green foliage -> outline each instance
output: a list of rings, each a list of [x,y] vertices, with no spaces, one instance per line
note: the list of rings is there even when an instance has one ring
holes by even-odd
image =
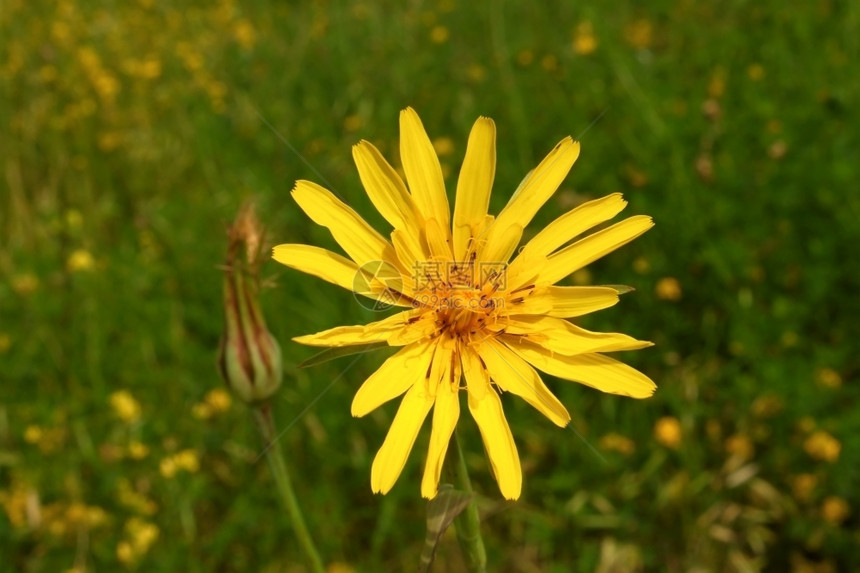
[[[567,133],[582,139],[582,155],[555,198],[539,213],[532,231],[583,200],[623,190],[633,212],[653,215],[656,229],[569,280],[636,287],[619,305],[582,322],[590,329],[624,332],[658,345],[623,358],[659,382],[654,398],[636,402],[553,380],[549,383],[574,414],[573,430],[560,430],[519,401],[503,399],[526,471],[523,495],[518,503],[501,502],[474,424],[464,415],[460,433],[482,514],[490,570],[857,570],[860,417],[853,416],[858,397],[860,301],[858,167],[858,8],[850,3],[707,2],[502,4],[363,2],[127,2],[13,0],[0,3],[0,440],[0,550],[2,570],[301,571],[301,553],[276,500],[249,410],[224,398],[214,361],[222,324],[220,288],[227,226],[246,197],[257,196],[272,240],[334,246],[329,236],[306,219],[288,195],[294,181],[304,177],[334,189],[379,229],[384,226],[361,189],[349,145],[367,138],[397,163],[397,111],[413,105],[440,147],[447,180],[454,183],[470,126],[479,114],[496,119],[499,157],[492,211],[498,211],[525,174]],[[425,535],[426,504],[418,494],[427,434],[422,434],[396,488],[384,498],[370,493],[370,465],[396,410],[393,403],[357,421],[348,414],[352,394],[386,355],[384,350],[296,369],[314,351],[288,342],[292,336],[377,318],[343,290],[269,262],[264,271],[275,285],[262,299],[270,328],[283,347],[286,377],[273,405],[300,503],[325,560],[364,572],[416,568]],[[437,549],[437,571],[463,568],[453,535]],[[331,388],[305,415],[298,416],[331,383]]]

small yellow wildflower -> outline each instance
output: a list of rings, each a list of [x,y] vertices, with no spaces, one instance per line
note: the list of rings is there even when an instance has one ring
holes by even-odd
[[[141,406],[128,390],[120,390],[110,394],[109,401],[111,406],[118,417],[125,422],[131,423],[137,421],[141,415]]]
[[[839,459],[841,448],[841,443],[831,435],[823,430],[818,430],[808,437],[804,443],[804,449],[810,456],[816,459],[832,463]]]
[[[816,373],[816,381],[818,385],[825,388],[834,389],[841,387],[842,383],[842,378],[839,373],[831,368],[820,368]]]
[[[742,459],[747,460],[752,458],[754,454],[754,447],[752,442],[748,436],[739,433],[733,435],[726,439],[725,444],[726,451],[731,455],[736,456]]]
[[[764,76],[765,72],[763,66],[757,63],[748,66],[747,73],[750,79],[754,81],[760,81]]]
[[[186,449],[177,453],[174,458],[177,468],[187,471],[189,473],[196,473],[199,469],[199,459],[195,450],[191,449]]]
[[[434,139],[432,143],[435,151],[438,156],[445,156],[449,155],[453,153],[455,148],[453,140],[449,137],[439,137]]]
[[[646,19],[638,19],[628,26],[625,31],[625,38],[630,45],[638,49],[646,49],[651,46],[653,37],[653,28],[651,22]]]
[[[516,58],[519,65],[524,66],[528,66],[533,63],[534,59],[534,52],[529,49],[523,49],[518,53]]]
[[[574,35],[573,48],[576,53],[582,55],[587,55],[593,53],[597,47],[597,40],[594,34],[592,22],[588,21],[582,21],[577,27]]]
[[[362,117],[357,114],[353,114],[348,116],[344,119],[343,125],[345,130],[349,132],[356,131],[362,127],[363,123]]]
[[[27,443],[32,444],[38,444],[43,438],[45,433],[41,427],[37,425],[29,425],[25,430],[24,435],[24,439]]]
[[[174,456],[169,456],[160,460],[159,469],[161,475],[165,478],[169,479],[175,476],[177,472],[178,468]]]
[[[791,481],[792,492],[796,500],[803,502],[810,499],[813,491],[818,483],[818,479],[814,474],[806,473],[795,476]]]
[[[0,331],[0,354],[4,354],[8,351],[11,346],[12,341],[10,336],[6,333]]]
[[[784,406],[783,400],[778,395],[770,393],[766,393],[758,397],[753,401],[750,409],[753,415],[759,418],[769,418],[777,414],[783,410]]]
[[[615,451],[624,455],[627,456],[631,455],[635,450],[635,443],[629,438],[620,434],[612,432],[603,436],[599,442],[601,448],[608,451]]]
[[[150,450],[149,446],[146,445],[139,441],[131,441],[128,446],[128,453],[129,457],[133,459],[138,460],[142,459],[148,456]]]
[[[680,300],[682,296],[682,290],[679,281],[673,277],[664,277],[658,281],[655,287],[655,292],[657,297],[663,300],[674,301]]]
[[[84,272],[92,270],[95,265],[94,259],[91,253],[84,249],[77,249],[71,253],[67,261],[66,267],[71,272]]]
[[[39,286],[40,282],[37,276],[32,273],[26,272],[12,277],[11,284],[12,288],[18,295],[25,296],[32,294]]]
[[[458,183],[452,217],[437,153],[417,114],[409,107],[401,113],[401,153],[406,183],[370,142],[362,141],[352,149],[359,175],[372,202],[393,228],[390,242],[331,192],[309,181],[298,181],[291,195],[312,220],[328,229],[350,258],[316,247],[298,244],[277,245],[272,256],[276,261],[346,288],[388,306],[405,307],[401,312],[367,325],[339,327],[294,339],[310,346],[339,347],[381,342],[401,348],[362,384],[352,403],[352,415],[364,416],[390,400],[405,395],[371,469],[371,489],[379,494],[388,492],[399,477],[424,420],[433,409],[432,429],[421,489],[423,497],[435,497],[448,444],[460,416],[460,390],[466,391],[468,407],[478,426],[503,497],[516,500],[522,491],[522,471],[516,446],[498,395],[503,391],[521,397],[557,425],[565,427],[571,418],[565,406],[550,392],[535,369],[611,393],[642,399],[652,395],[657,386],[643,374],[603,353],[644,348],[652,344],[620,334],[588,332],[566,320],[617,304],[619,292],[611,287],[555,286],[559,281],[648,231],[654,224],[648,216],[634,216],[582,238],[577,237],[619,213],[626,204],[619,193],[585,203],[562,215],[518,250],[525,228],[558,188],[579,155],[579,144],[569,137],[562,140],[525,179],[499,214],[491,218],[487,212],[496,168],[494,121],[479,117],[470,134]]]
[[[242,49],[247,50],[253,48],[256,42],[256,32],[251,22],[246,19],[240,19],[234,26],[233,32],[236,41]]]
[[[636,273],[641,274],[645,274],[649,272],[651,265],[647,258],[641,256],[636,258],[633,262],[633,269]]]
[[[676,417],[670,416],[666,416],[659,419],[654,426],[654,435],[658,442],[664,446],[671,449],[676,449],[680,446],[682,439],[682,430],[680,422]]]
[[[208,392],[205,397],[205,402],[214,412],[219,413],[228,411],[232,404],[232,399],[230,394],[224,388],[216,388]]]
[[[824,520],[834,525],[839,525],[847,518],[850,513],[850,508],[847,502],[842,498],[835,496],[829,496],[823,500],[821,508],[821,515]]]
[[[431,30],[430,34],[430,38],[433,43],[441,44],[447,41],[449,37],[449,31],[447,27],[438,25]]]

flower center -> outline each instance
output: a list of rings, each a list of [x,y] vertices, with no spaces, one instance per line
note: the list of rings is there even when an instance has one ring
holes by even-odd
[[[496,321],[500,310],[500,300],[481,290],[473,288],[451,288],[446,285],[434,289],[431,306],[436,314],[437,325],[440,333],[447,333],[453,337],[467,337],[477,333]]]

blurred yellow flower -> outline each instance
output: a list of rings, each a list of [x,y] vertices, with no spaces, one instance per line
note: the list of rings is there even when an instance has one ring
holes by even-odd
[[[173,477],[180,471],[184,471],[188,473],[196,473],[199,469],[199,459],[197,453],[192,449],[186,449],[162,459],[159,465],[159,469],[162,476],[169,479]]]
[[[345,130],[349,132],[356,131],[362,127],[363,123],[362,117],[357,114],[353,114],[348,116],[344,119],[343,125]]]
[[[298,181],[291,196],[314,222],[327,228],[350,258],[300,243],[275,246],[272,257],[282,264],[341,286],[386,306],[401,306],[401,312],[367,325],[339,327],[293,339],[309,346],[335,347],[360,346],[377,342],[401,348],[359,387],[352,404],[352,415],[364,416],[392,399],[404,396],[387,435],[371,466],[371,489],[377,493],[388,493],[401,473],[425,418],[433,411],[432,430],[421,487],[422,497],[435,498],[448,445],[460,416],[460,390],[467,392],[469,411],[476,422],[503,497],[517,500],[522,489],[522,470],[516,446],[500,401],[500,390],[519,396],[561,428],[571,421],[567,410],[545,385],[537,370],[607,392],[635,398],[650,398],[657,386],[645,375],[603,353],[645,348],[652,344],[617,333],[592,333],[566,321],[616,304],[620,293],[616,288],[555,286],[560,280],[640,236],[654,225],[649,216],[633,216],[580,239],[573,239],[617,215],[627,205],[619,193],[587,202],[562,215],[518,249],[525,228],[558,188],[579,156],[579,143],[566,136],[528,176],[495,218],[487,215],[496,169],[496,128],[491,118],[479,118],[471,130],[451,212],[438,156],[416,112],[408,107],[400,115],[400,143],[406,183],[370,142],[363,141],[352,147],[361,180],[372,202],[394,228],[392,244],[331,192],[309,181]]]
[[[791,481],[791,486],[794,497],[799,501],[808,501],[811,497],[813,491],[817,485],[818,479],[814,474],[806,473],[795,476]]]
[[[659,418],[654,427],[654,435],[657,441],[664,446],[671,449],[676,449],[680,446],[682,439],[682,430],[680,422],[676,417],[670,416]]]
[[[66,266],[70,272],[83,272],[92,270],[95,265],[94,259],[91,253],[84,249],[77,249],[69,255]]]
[[[236,41],[242,49],[248,50],[254,47],[256,40],[256,32],[251,22],[246,19],[240,19],[234,26],[233,32]]]
[[[727,438],[724,445],[726,450],[730,455],[738,457],[745,460],[751,459],[754,454],[754,447],[752,442],[748,436],[738,433]]]
[[[524,66],[528,66],[533,62],[534,58],[534,52],[529,49],[523,49],[518,53],[516,58],[519,65]]]
[[[150,450],[149,446],[146,445],[139,441],[131,441],[128,446],[128,453],[129,457],[133,459],[138,460],[142,459],[148,456]]]
[[[449,32],[448,28],[444,26],[438,25],[433,28],[430,33],[430,38],[432,42],[439,44],[443,43],[447,41],[449,37]]]
[[[754,63],[748,67],[747,71],[748,77],[754,81],[761,80],[764,76],[765,72],[763,66],[757,63]]]
[[[758,397],[753,401],[750,409],[753,415],[759,418],[769,418],[781,412],[784,406],[782,398],[775,394],[767,393]]]
[[[653,30],[652,23],[648,20],[643,18],[635,21],[626,28],[625,33],[625,38],[630,45],[638,49],[645,49],[650,47],[652,42]]]
[[[24,435],[24,439],[27,443],[31,444],[35,444],[39,443],[42,439],[44,435],[44,431],[40,426],[36,425],[29,425],[25,430]]]
[[[826,367],[819,369],[816,373],[816,381],[819,386],[831,389],[835,389],[841,387],[842,383],[842,378],[839,373],[832,369]]]
[[[657,297],[663,300],[674,301],[680,300],[682,296],[682,291],[681,286],[678,280],[672,277],[665,277],[660,279],[659,279],[655,287],[655,292]]]
[[[222,388],[216,388],[208,392],[205,397],[205,403],[210,406],[213,411],[217,413],[226,412],[232,406],[232,398],[229,392]]]
[[[5,354],[10,348],[12,343],[11,338],[8,334],[4,332],[0,332],[0,354]]]
[[[12,289],[18,294],[22,296],[26,296],[33,293],[39,286],[40,282],[37,276],[32,273],[27,272],[13,276],[11,282]]]
[[[355,573],[356,569],[352,566],[346,563],[340,562],[333,562],[326,567],[326,573]]]
[[[584,21],[579,23],[574,33],[573,48],[576,53],[582,55],[587,55],[593,53],[597,47],[597,40],[594,35],[593,26],[590,21]]]
[[[841,450],[841,444],[838,440],[828,433],[822,430],[818,430],[808,437],[804,443],[804,449],[810,456],[816,459],[829,462],[835,462],[839,458]]]
[[[135,562],[147,553],[159,536],[159,530],[156,525],[134,516],[125,523],[125,532],[126,540],[121,541],[117,546],[116,552],[118,560],[126,564],[130,564]]]
[[[835,496],[829,496],[823,500],[821,508],[821,515],[824,520],[834,525],[839,525],[847,518],[850,513],[850,508],[847,502],[842,498]]]
[[[141,407],[137,401],[128,390],[120,390],[110,394],[109,401],[111,406],[118,417],[125,422],[131,423],[137,421],[141,415]]]
[[[635,443],[628,437],[613,432],[603,436],[599,442],[601,448],[608,451],[615,451],[626,456],[632,454],[635,450]]]
[[[636,258],[633,262],[633,269],[636,273],[641,274],[646,274],[650,269],[650,263],[647,258],[641,256]]]
[[[169,479],[175,476],[177,472],[177,465],[174,456],[169,456],[160,460],[159,469],[162,476]]]
[[[433,140],[432,144],[435,151],[438,156],[445,156],[449,155],[454,152],[455,146],[453,140],[449,137],[438,137]]]

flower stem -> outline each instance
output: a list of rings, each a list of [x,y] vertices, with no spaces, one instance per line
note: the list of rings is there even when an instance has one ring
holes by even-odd
[[[480,529],[480,519],[476,501],[474,495],[465,510],[455,519],[454,523],[457,536],[468,570],[472,573],[484,573],[486,569],[486,553]],[[452,468],[456,488],[471,494],[473,493],[457,430],[455,429],[453,437],[454,447]]]
[[[306,555],[309,564],[313,573],[324,573],[325,568],[308,530],[293,490],[282,451],[276,441],[275,428],[271,408],[267,403],[253,409],[263,440],[270,469],[277,485],[278,492],[290,518],[295,533]]]

